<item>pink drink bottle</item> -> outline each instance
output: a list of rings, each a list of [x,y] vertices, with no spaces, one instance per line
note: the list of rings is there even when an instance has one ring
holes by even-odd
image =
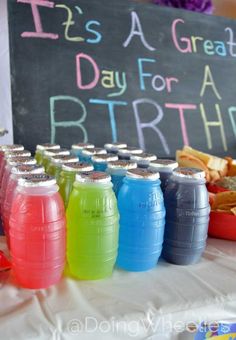
[[[16,190],[17,185],[18,181],[19,178],[25,175],[34,174],[40,174],[44,173],[44,169],[42,166],[36,165],[20,165],[12,167],[5,195],[5,198],[3,203],[2,216],[3,227],[7,242],[8,247],[10,250],[9,229],[9,225],[10,215],[12,204]]]
[[[8,182],[10,176],[11,170],[13,166],[23,164],[28,165],[32,165],[36,164],[36,160],[34,158],[30,157],[14,157],[16,158],[11,158],[7,160],[7,162],[6,166],[4,170],[1,187],[0,198],[0,208],[2,213],[3,204],[5,197],[5,193],[7,188]]]
[[[1,145],[0,148],[0,181],[1,183],[2,175],[2,171],[3,167],[4,159],[5,152],[10,151],[20,151],[24,150],[24,146],[22,145]]]
[[[46,288],[58,282],[62,275],[65,262],[66,236],[66,223],[64,205],[54,178],[45,174],[33,175],[24,176],[18,180],[18,184],[12,206],[10,218],[10,236],[12,263],[13,273],[18,284],[23,287],[33,289],[37,289]]]

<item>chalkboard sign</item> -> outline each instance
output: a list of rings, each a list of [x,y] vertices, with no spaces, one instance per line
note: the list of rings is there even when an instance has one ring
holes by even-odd
[[[15,138],[15,142],[22,143],[29,149],[34,149],[36,144],[49,141],[59,143],[67,147],[73,143],[89,140],[99,146],[108,141],[125,141],[131,146],[139,146],[162,157],[174,157],[176,148],[181,148],[185,144],[221,156],[228,154],[236,157],[236,21],[151,5],[141,4],[126,0],[66,0],[62,1],[30,0],[8,0],[9,14],[12,92]]]

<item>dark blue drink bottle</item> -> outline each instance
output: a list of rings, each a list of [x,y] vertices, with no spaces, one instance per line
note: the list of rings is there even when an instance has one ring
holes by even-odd
[[[162,249],[165,221],[165,210],[163,196],[160,186],[159,174],[150,172],[145,169],[136,169],[128,171],[118,196],[118,206],[120,214],[120,227],[119,244],[117,262],[117,266],[129,271],[146,271],[155,267],[160,256]]]
[[[120,160],[130,160],[132,154],[133,155],[139,154],[143,153],[143,150],[139,148],[133,147],[128,147],[124,149],[123,148],[118,151],[118,155]]]
[[[163,159],[160,159],[153,161],[149,164],[149,168],[148,168],[150,171],[159,172],[160,176],[161,183],[161,187],[164,194],[168,181],[168,180],[172,174],[174,169],[175,169],[178,167],[178,163],[177,162],[173,160]]]
[[[92,156],[92,161],[94,168],[95,171],[105,172],[107,168],[109,162],[116,161],[118,160],[118,156],[114,154],[102,154],[100,155],[96,155]]]
[[[205,173],[201,170],[189,168],[177,168],[173,173],[169,180],[165,191],[166,223],[163,250],[163,257],[169,262],[180,265],[184,265],[193,264],[199,261],[205,248],[207,236],[210,209],[207,189],[205,185]]]
[[[136,162],[139,168],[148,168],[150,163],[151,162],[156,160],[157,158],[157,156],[153,154],[145,153],[141,153],[143,154],[132,155],[130,159],[135,162]]]
[[[106,143],[104,146],[104,147],[108,153],[118,154],[118,151],[121,149],[123,149],[127,148],[127,144],[125,143],[121,143],[117,142],[115,143]]]
[[[126,175],[127,171],[133,169],[137,168],[137,164],[133,162],[129,161],[122,160],[118,160],[118,161],[109,162],[108,165],[107,169],[107,173],[111,176],[112,184],[113,182],[113,190],[115,193],[116,197],[118,197],[118,194],[121,187],[123,183],[123,180]]]

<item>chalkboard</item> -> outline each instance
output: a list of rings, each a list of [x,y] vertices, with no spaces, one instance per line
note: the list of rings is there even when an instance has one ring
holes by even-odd
[[[8,0],[9,15],[12,92],[15,142],[22,143],[29,149],[34,149],[36,144],[49,141],[59,143],[67,147],[73,143],[89,140],[99,146],[109,141],[125,141],[131,146],[138,146],[161,157],[174,157],[176,148],[181,148],[185,144],[221,156],[228,154],[236,158],[236,22],[232,20],[162,7],[151,4],[141,4],[126,0],[66,0],[62,1],[28,0]]]

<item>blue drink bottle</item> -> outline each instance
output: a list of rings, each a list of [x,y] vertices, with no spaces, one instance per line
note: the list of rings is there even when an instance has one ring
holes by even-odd
[[[92,164],[92,156],[97,155],[107,154],[107,151],[105,149],[101,148],[90,148],[88,149],[83,149],[81,152],[81,158],[80,160],[84,162]]]
[[[137,164],[134,162],[122,160],[118,160],[118,161],[109,162],[108,165],[107,169],[107,173],[111,176],[112,184],[113,182],[113,189],[115,193],[116,197],[118,197],[118,194],[121,187],[123,183],[123,180],[126,175],[127,171],[133,169],[137,168]]]
[[[135,147],[128,147],[124,149],[120,149],[118,152],[118,155],[120,160],[130,160],[132,154],[133,155],[139,154],[143,153],[143,150]]]
[[[104,147],[108,153],[118,154],[118,152],[120,149],[124,149],[127,148],[127,144],[125,143],[120,143],[116,142],[118,143],[106,143],[104,146]]]
[[[163,196],[160,186],[159,174],[150,172],[145,169],[135,169],[128,171],[125,179],[118,196],[118,207],[120,214],[120,227],[119,244],[117,262],[117,266],[129,271],[146,271],[155,267],[161,254],[163,241],[165,221],[165,210]]]
[[[175,169],[178,167],[178,163],[176,161],[172,160],[163,159],[159,159],[154,161],[153,161],[149,164],[149,168],[148,168],[150,171],[159,172],[160,176],[161,183],[161,187],[164,194],[164,192],[168,182],[168,180],[172,174],[174,169]]]
[[[180,265],[184,265],[193,264],[199,261],[205,248],[207,236],[210,209],[207,189],[205,185],[205,172],[197,169],[187,168],[177,168],[173,173],[169,180],[165,191],[166,223],[163,250],[163,257],[169,262]]]
[[[78,144],[73,144],[71,148],[71,153],[77,157],[78,157],[79,162],[80,161],[82,161],[82,150],[86,148],[87,149],[93,148],[95,147],[93,144],[89,143],[76,143]]]
[[[103,154],[101,155],[96,155],[92,156],[92,161],[94,168],[95,171],[98,171],[105,172],[107,168],[109,162],[113,161],[117,161],[118,160],[118,156],[114,154]]]
[[[148,168],[150,163],[151,162],[156,160],[157,158],[157,156],[153,154],[145,153],[141,153],[143,154],[132,155],[131,158],[132,161],[136,162],[139,168]]]

